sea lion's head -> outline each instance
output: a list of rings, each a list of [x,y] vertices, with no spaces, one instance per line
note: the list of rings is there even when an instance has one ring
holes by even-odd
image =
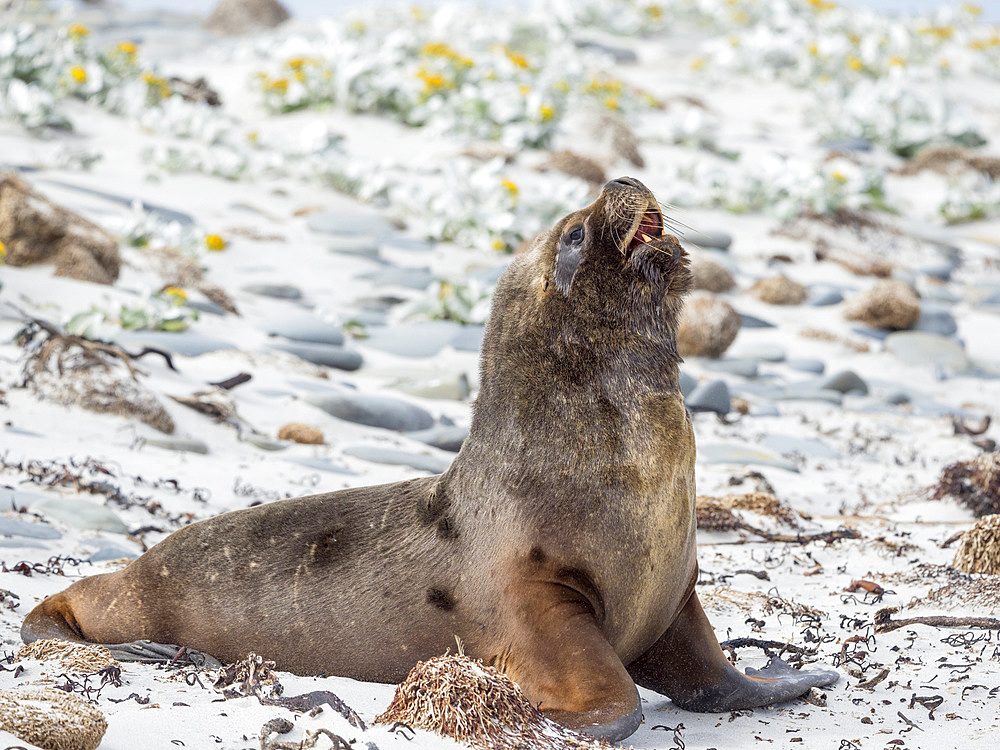
[[[501,339],[519,342],[517,346],[527,346],[530,339],[538,346],[555,347],[562,351],[575,346],[604,349],[654,343],[667,347],[675,358],[675,333],[683,296],[692,283],[687,256],[676,237],[665,232],[666,220],[652,192],[636,179],[625,177],[610,181],[592,204],[567,216],[535,241],[531,249],[514,260],[498,284],[486,345],[502,345]]]

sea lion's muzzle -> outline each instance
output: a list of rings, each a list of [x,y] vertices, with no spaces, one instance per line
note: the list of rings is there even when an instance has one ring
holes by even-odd
[[[630,220],[621,249],[622,254],[628,258],[634,250],[663,236],[664,222],[658,203],[652,193],[642,182],[630,177],[622,177],[607,183],[602,191],[609,215],[618,219],[623,223]]]

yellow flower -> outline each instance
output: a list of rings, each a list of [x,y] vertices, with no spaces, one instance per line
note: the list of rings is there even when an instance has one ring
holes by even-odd
[[[506,243],[501,239],[498,238],[493,240],[492,244],[492,248],[497,251],[504,250],[506,249]]]
[[[181,304],[187,300],[187,295],[184,289],[176,286],[168,286],[162,290],[162,294],[166,295],[167,297],[172,298],[171,301],[178,305]]]
[[[116,50],[120,53],[129,57],[134,57],[138,51],[137,45],[129,41],[122,41],[116,46]]]
[[[84,68],[80,66],[74,66],[70,68],[70,75],[76,83],[84,83],[87,79],[87,74]]]
[[[551,105],[546,103],[541,105],[539,111],[541,118],[543,122],[548,122],[552,120],[555,114],[555,110]]]
[[[848,40],[855,45],[859,44],[862,38],[857,34],[853,32],[849,32],[847,35]]]
[[[808,51],[810,55],[818,55],[818,45],[814,42],[808,46]]]
[[[689,64],[689,68],[692,70],[699,70],[705,67],[707,61],[705,57],[699,57],[692,60]]]
[[[426,12],[421,6],[415,5],[410,8],[410,13],[412,18],[417,21],[422,21],[426,19]]]
[[[808,0],[809,4],[816,10],[822,12],[832,10],[837,7],[835,3],[824,0]]]
[[[645,8],[646,15],[650,18],[656,20],[660,19],[663,15],[663,10],[660,6],[656,5],[650,5]]]
[[[510,49],[505,47],[504,50],[506,57],[518,67],[524,69],[529,69],[530,65],[525,56]]]
[[[205,244],[208,249],[212,251],[222,251],[226,249],[227,243],[225,239],[219,235],[215,234],[210,234],[205,237]]]
[[[515,183],[508,179],[502,179],[501,184],[508,192],[512,197],[516,197],[519,192],[519,188]]]
[[[304,71],[300,70],[294,70],[294,76],[295,80],[299,82],[303,82],[307,79]]]
[[[67,32],[70,38],[77,40],[87,36],[90,32],[88,28],[80,24],[73,23],[68,27]]]
[[[570,86],[568,82],[564,80],[560,80],[555,83],[555,87],[558,91],[565,92],[563,93],[570,91]]]
[[[838,171],[831,172],[831,178],[835,181],[839,183],[843,184],[847,182],[847,177],[842,173]]]
[[[367,28],[366,24],[360,20],[355,20],[350,23],[349,28],[351,31],[357,34],[362,34],[366,32]]]
[[[5,258],[7,254],[6,249],[3,242],[1,240],[0,243],[0,263]]]
[[[971,3],[963,3],[961,6],[961,10],[970,15],[977,16],[981,15],[983,9],[979,6]]]
[[[942,41],[951,38],[954,34],[954,27],[948,25],[943,26],[930,26],[919,29],[921,33],[927,34],[935,37]]]
[[[309,59],[304,57],[298,57],[287,60],[286,66],[294,70],[298,70],[305,66]]]
[[[523,97],[530,93],[531,89],[529,85],[523,84],[519,86],[519,91]]]
[[[268,83],[268,89],[279,92],[281,94],[287,93],[288,87],[288,79],[274,79]]]
[[[847,59],[847,65],[851,70],[858,71],[864,69],[864,64],[858,57],[854,56],[849,56]]]
[[[424,83],[424,88],[423,93],[427,95],[439,90],[453,88],[455,84],[439,74],[430,72],[424,68],[420,68],[416,74]]]
[[[142,74],[142,78],[149,88],[155,90],[155,92],[161,99],[169,97],[172,92],[169,84],[166,79],[148,71]]]
[[[902,57],[898,56],[891,56],[888,61],[890,66],[906,66],[906,61]]]
[[[604,106],[609,109],[614,110],[620,109],[620,105],[618,99],[612,96],[607,96],[603,102]]]
[[[252,145],[256,145],[258,141],[259,137],[259,132],[255,130],[247,133],[246,136],[248,142]]]

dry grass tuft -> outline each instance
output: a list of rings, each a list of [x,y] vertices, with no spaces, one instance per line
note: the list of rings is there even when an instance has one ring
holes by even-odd
[[[540,711],[529,703],[517,685],[497,670],[469,657],[447,654],[417,664],[396,691],[393,701],[385,711],[374,719],[376,723],[389,724],[399,723],[432,731],[472,747],[487,750],[506,748],[550,748],[554,750],[585,748],[607,748],[612,746],[569,730],[545,718]]]
[[[34,659],[42,661],[57,660],[63,670],[70,672],[90,674],[111,666],[120,666],[105,646],[94,644],[81,644],[55,639],[42,639],[20,647],[16,655],[17,660]]]
[[[973,528],[962,535],[955,557],[954,566],[968,573],[978,573],[1000,575],[1000,515],[986,515],[979,519]],[[999,587],[995,578],[991,587],[994,591]]]
[[[932,490],[932,498],[938,500],[950,496],[972,511],[977,518],[988,515],[1000,513],[1000,452],[984,453],[969,461],[953,463],[945,468],[938,483]]]

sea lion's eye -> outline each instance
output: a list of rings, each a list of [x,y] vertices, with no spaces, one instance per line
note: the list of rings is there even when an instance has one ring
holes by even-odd
[[[567,238],[568,244],[577,245],[581,244],[584,238],[584,229],[582,225],[579,225],[570,232]]]

